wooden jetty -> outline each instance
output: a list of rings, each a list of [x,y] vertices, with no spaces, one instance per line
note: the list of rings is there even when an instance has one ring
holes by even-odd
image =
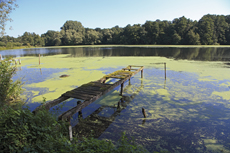
[[[67,92],[63,94],[58,98],[52,101],[46,103],[36,108],[33,112],[34,114],[38,111],[43,107],[47,110],[48,110],[52,107],[70,98],[74,98],[83,100],[83,102],[78,104],[78,105],[60,115],[59,115],[58,119],[61,120],[70,121],[70,118],[76,113],[80,111],[84,108],[98,99],[102,96],[114,89],[116,87],[120,85],[121,85],[121,90],[120,94],[122,95],[124,82],[129,79],[136,74],[141,71],[141,77],[143,77],[143,72],[144,66],[140,66],[130,65],[127,67],[109,74],[96,81],[93,81],[86,84],[84,84],[77,88]],[[112,84],[107,84],[106,81],[111,78],[119,79],[119,80]]]

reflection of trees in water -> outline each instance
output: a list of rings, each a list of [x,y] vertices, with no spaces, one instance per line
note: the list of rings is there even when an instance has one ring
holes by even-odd
[[[15,50],[13,54],[9,52],[5,51],[1,53],[4,56],[36,56],[40,54],[44,56],[48,55],[65,54],[69,54],[73,57],[88,57],[94,56],[98,57],[113,56],[160,56],[169,58],[182,59],[194,60],[211,61],[229,61],[230,59],[230,48],[178,48],[170,47],[158,48],[136,47],[113,47],[109,48],[103,47],[102,48],[98,47],[75,47],[77,48],[72,47],[66,48],[57,48],[31,49],[27,49]]]
[[[230,55],[229,48],[154,48],[134,47],[122,47],[102,48],[96,48],[91,47],[87,48],[68,48],[64,49],[70,54],[75,57],[90,56],[142,56],[159,56],[178,59],[198,60],[211,61],[229,61],[230,57]]]

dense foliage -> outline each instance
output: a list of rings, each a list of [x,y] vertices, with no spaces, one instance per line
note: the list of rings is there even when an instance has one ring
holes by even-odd
[[[199,21],[193,21],[184,17],[176,18],[172,21],[162,21],[158,20],[154,21],[147,21],[142,25],[139,24],[129,25],[123,28],[116,26],[109,29],[105,29],[97,28],[96,29],[84,28],[80,22],[76,21],[66,21],[62,27],[61,26],[61,31],[55,31],[49,30],[45,33],[40,36],[34,33],[30,33],[26,32],[21,36],[17,38],[6,36],[0,38],[0,46],[13,46],[21,45],[34,46],[54,46],[67,45],[71,45],[110,44],[128,44],[132,45],[139,44],[148,44],[171,45],[230,45],[230,15],[213,15],[207,14],[202,17]],[[8,43],[12,43],[9,45]]]
[[[35,115],[28,109],[18,109],[16,110],[4,105],[0,110],[0,152],[57,152],[65,152],[63,153],[72,152],[81,152],[85,153],[87,152],[104,153],[108,153],[115,152],[113,153],[131,152],[144,153],[149,152],[140,146],[136,145],[132,142],[123,134],[120,140],[116,145],[109,141],[100,140],[92,138],[84,138],[80,141],[76,136],[72,141],[69,141],[67,124],[61,121],[59,123],[56,119],[56,117],[51,115],[48,111],[44,110],[40,111]]]
[[[8,104],[13,105],[13,104],[21,102],[20,95],[22,91],[21,87],[22,85],[21,81],[19,80],[13,82],[12,78],[16,71],[17,70],[15,66],[11,66],[12,59],[6,59],[1,61],[0,62],[0,104],[1,106],[5,104],[10,105]]]

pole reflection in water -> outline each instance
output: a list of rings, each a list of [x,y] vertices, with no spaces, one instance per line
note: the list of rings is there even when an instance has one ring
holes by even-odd
[[[42,76],[42,71],[40,67],[40,72]]]
[[[84,119],[83,120],[82,115],[78,114],[79,118],[79,121],[77,125],[73,127],[73,136],[75,136],[79,137],[79,138],[92,136],[96,138],[100,137],[101,134],[109,127],[111,123],[113,123],[117,116],[120,115],[120,112],[125,109],[128,105],[143,88],[143,81],[141,81],[141,86],[139,86],[135,92],[130,96],[128,96],[122,95],[122,98],[118,101],[118,105],[116,106],[107,106],[103,105],[96,110],[90,115]],[[108,108],[114,109],[113,113],[108,117],[100,116],[99,113]],[[130,84],[126,86],[126,87],[124,90],[129,87],[133,85]]]

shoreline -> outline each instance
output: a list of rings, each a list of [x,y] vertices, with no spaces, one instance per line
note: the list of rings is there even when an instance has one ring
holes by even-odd
[[[230,48],[230,45],[76,45],[72,46],[53,46],[37,47],[32,46],[30,47],[22,47],[6,48],[0,48],[0,51],[8,50],[23,49],[40,48],[75,48],[84,47],[82,48],[87,47],[135,47],[152,48]]]

